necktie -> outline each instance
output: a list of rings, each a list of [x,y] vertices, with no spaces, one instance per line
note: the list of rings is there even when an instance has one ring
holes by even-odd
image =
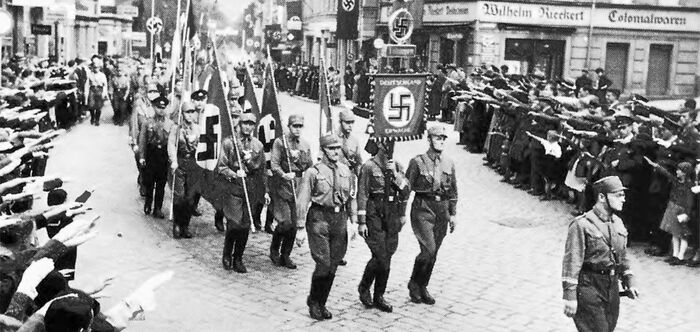
[[[436,156],[434,161],[433,178],[432,191],[437,192],[440,188],[441,180],[440,173],[440,169],[439,164],[440,166],[440,156]]]
[[[336,185],[337,176],[336,167],[331,167],[331,169],[333,173],[333,183],[332,187],[333,195],[333,201],[334,205],[338,205],[341,204],[340,195],[340,194]]]

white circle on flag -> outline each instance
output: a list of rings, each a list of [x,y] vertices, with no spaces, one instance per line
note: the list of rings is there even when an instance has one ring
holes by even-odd
[[[405,126],[410,122],[415,111],[415,98],[412,92],[404,86],[398,86],[391,89],[385,96],[383,102],[383,106],[384,116],[388,123],[394,127],[401,127]]]
[[[246,46],[251,47],[252,47],[254,42],[253,39],[250,38],[246,40]]]
[[[149,18],[146,23],[147,28],[149,32],[153,34],[157,33],[161,31],[163,27],[163,23],[161,19],[157,17],[154,16]]]
[[[350,12],[354,10],[356,0],[338,0],[341,1],[341,5],[344,10],[348,12]]]

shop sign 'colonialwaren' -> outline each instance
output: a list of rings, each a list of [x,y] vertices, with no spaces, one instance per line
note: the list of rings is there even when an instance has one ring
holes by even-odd
[[[489,1],[477,1],[473,2],[461,2],[424,4],[424,15],[423,19],[426,24],[435,23],[463,23],[478,20],[482,22],[504,23],[549,26],[587,27],[591,21],[591,8],[587,6],[574,6],[522,3],[495,2]],[[592,16],[592,22],[595,27],[638,30],[676,31],[700,31],[700,11],[676,10],[639,9],[628,7],[618,6],[612,7],[596,8]]]

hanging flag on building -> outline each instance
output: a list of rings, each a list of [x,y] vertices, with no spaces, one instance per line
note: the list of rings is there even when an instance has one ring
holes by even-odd
[[[287,16],[287,20],[286,27],[288,34],[286,37],[288,41],[294,41],[303,42],[302,25],[302,5],[301,0],[289,0],[286,2]]]
[[[272,24],[265,27],[265,43],[271,47],[275,47],[281,42],[282,38],[281,24]]]
[[[275,139],[283,135],[283,131],[276,91],[271,60],[268,56],[268,62],[265,68],[265,76],[261,113],[261,117],[258,123],[258,139],[263,143],[266,156],[268,161],[272,145]]]
[[[338,0],[337,14],[336,23],[337,21],[336,30],[336,38],[341,39],[357,39],[358,35],[359,4],[360,0]]]
[[[319,93],[320,115],[320,123],[319,128],[321,137],[325,134],[333,132],[332,119],[332,115],[330,107],[330,99],[327,73],[327,69],[324,61],[322,56],[321,61],[321,70],[319,81]]]

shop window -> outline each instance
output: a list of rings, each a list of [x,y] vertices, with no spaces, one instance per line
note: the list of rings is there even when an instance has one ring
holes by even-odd
[[[454,62],[455,56],[455,41],[450,39],[440,37],[440,64],[449,64]]]
[[[534,74],[541,75],[550,79],[562,77],[564,52],[565,42],[561,40],[512,39],[506,39],[505,57],[506,63],[511,67],[511,72],[523,74]]]

